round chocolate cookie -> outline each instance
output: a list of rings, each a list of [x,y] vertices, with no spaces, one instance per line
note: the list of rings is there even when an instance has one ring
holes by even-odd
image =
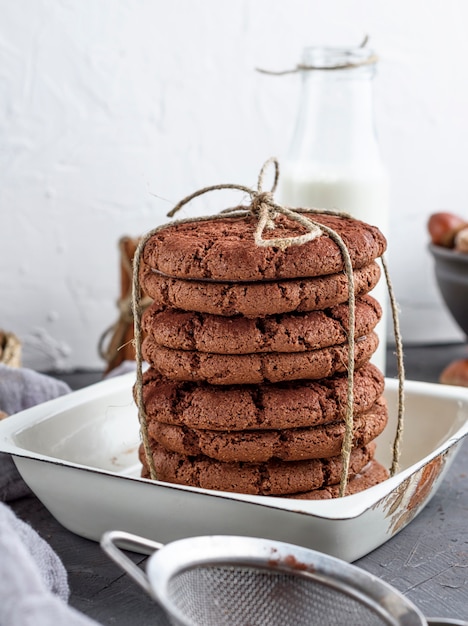
[[[340,304],[325,310],[294,314],[287,314],[257,318],[247,318],[242,316],[230,317],[170,309],[156,303],[145,310],[142,321],[143,330],[151,336],[156,344],[173,349],[225,354],[244,354],[266,352],[304,352],[343,343],[347,340],[349,324],[349,308],[347,304]],[[381,318],[382,310],[378,302],[367,294],[356,300],[355,313],[355,336],[367,335],[373,330]]]
[[[151,420],[148,431],[150,436],[157,442],[168,450],[191,456],[203,455],[222,461],[240,461],[258,463],[276,459],[284,461],[297,461],[307,459],[319,459],[340,455],[346,426],[343,421],[307,428],[273,430],[221,431],[190,429],[186,427],[165,424]],[[387,424],[388,414],[385,400],[381,397],[370,410],[354,419],[353,446],[360,447],[369,443],[379,435]]]
[[[209,489],[261,495],[280,495],[306,492],[339,482],[342,470],[341,456],[319,459],[285,462],[276,460],[263,463],[227,462],[217,461],[201,455],[196,457],[183,455],[167,450],[153,441],[153,459],[158,480],[166,482]],[[366,446],[354,449],[351,454],[349,469],[349,477],[356,476],[373,457],[375,452],[375,442]],[[140,446],[140,458],[144,467],[142,476],[147,477],[148,470],[144,453]]]
[[[344,419],[347,400],[347,374],[338,375],[318,381],[308,380],[271,384],[227,386],[215,387],[208,384],[173,381],[162,376],[151,367],[143,374],[143,398],[147,419],[160,421],[168,424],[183,425],[196,429],[231,430],[273,429],[311,427]],[[370,409],[384,391],[384,376],[376,366],[369,363],[354,371],[354,415],[358,415]]]
[[[144,339],[142,346],[142,357],[163,375],[170,379],[184,381],[205,381],[215,385],[249,384],[304,379],[318,379],[330,376],[347,370],[348,343],[300,353],[269,353],[229,355],[178,350],[158,346],[150,335]],[[355,364],[356,368],[368,361],[378,346],[378,336],[373,332],[366,336],[357,338],[355,345]]]
[[[259,220],[252,215],[237,217],[218,217],[212,220],[203,220],[169,225],[152,236],[146,244],[143,254],[144,262],[151,268],[173,278],[235,282],[274,280],[319,276],[341,272],[344,268],[343,256],[338,246],[326,233],[302,245],[292,245],[283,250],[278,247],[256,246],[254,235]],[[311,220],[332,229],[339,234],[348,249],[353,267],[360,268],[382,255],[386,248],[386,240],[380,231],[375,227],[355,219],[323,214],[304,214]],[[283,215],[277,215],[274,229],[265,229],[263,238],[288,238],[298,236],[307,232],[303,226]]]
[[[348,481],[345,493],[345,495],[352,495],[361,492],[382,482],[389,477],[389,471],[377,461],[373,459],[357,474]],[[283,497],[307,500],[325,500],[339,497],[340,487],[339,483],[334,485],[330,485],[319,489],[297,494],[290,494]]]
[[[143,291],[158,304],[186,311],[195,311],[224,316],[241,315],[254,318],[285,313],[321,310],[349,301],[348,278],[344,272],[310,278],[291,280],[239,283],[215,282],[170,278],[153,271],[143,264],[140,273],[140,281]],[[376,286],[380,278],[381,271],[378,263],[373,261],[364,266],[354,270],[354,287],[356,295],[366,294]]]

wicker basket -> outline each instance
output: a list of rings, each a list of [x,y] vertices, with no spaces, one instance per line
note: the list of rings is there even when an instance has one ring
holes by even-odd
[[[13,367],[21,367],[21,342],[13,333],[7,332],[0,329],[0,363]]]

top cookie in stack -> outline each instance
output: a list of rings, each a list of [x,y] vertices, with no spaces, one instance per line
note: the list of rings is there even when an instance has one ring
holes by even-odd
[[[150,366],[143,378],[143,398],[155,470],[160,480],[208,488],[266,495],[306,498],[335,497],[342,470],[341,449],[345,428],[344,419],[348,357],[348,279],[340,246],[326,232],[300,245],[276,246],[256,245],[257,216],[250,213],[168,225],[151,236],[143,248],[140,281],[142,290],[155,300],[141,321],[146,334],[141,353]],[[353,447],[349,464],[348,494],[384,480],[387,471],[374,461],[375,439],[387,423],[387,410],[383,397],[383,374],[368,362],[379,344],[374,329],[382,313],[379,305],[368,293],[379,281],[380,268],[375,260],[383,254],[387,243],[377,228],[348,217],[314,213],[311,217],[315,223],[338,234],[346,246],[352,263],[355,295],[355,370]],[[275,216],[274,227],[264,231],[263,237],[288,240],[305,234],[305,227],[283,214]],[[148,475],[148,462],[142,450],[143,475]]]

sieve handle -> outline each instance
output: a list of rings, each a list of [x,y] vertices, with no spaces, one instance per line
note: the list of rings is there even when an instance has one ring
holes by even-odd
[[[122,550],[127,549],[131,550],[137,548],[139,552],[142,552],[149,555],[155,551],[160,549],[165,545],[124,531],[115,530],[104,533],[101,539],[100,544],[105,553],[118,565],[139,585],[154,599],[154,596],[151,585],[147,576]]]

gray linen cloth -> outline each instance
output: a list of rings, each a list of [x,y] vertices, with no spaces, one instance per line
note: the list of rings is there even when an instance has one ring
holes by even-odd
[[[66,571],[59,558],[49,545],[29,525],[22,521],[4,504],[0,503],[0,626],[98,626],[96,622],[67,605],[69,590]]]
[[[0,502],[0,626],[99,626],[96,622],[67,605],[69,590],[66,571],[60,559],[47,542],[43,540],[33,528],[18,518],[9,507]],[[0,409],[9,415],[69,392],[70,388],[63,382],[25,368],[13,368],[0,364]],[[30,492],[18,473],[10,456],[0,453],[0,500],[6,501],[21,497]]]
[[[13,368],[0,363],[0,410],[9,415],[13,414],[64,394],[70,392],[69,386],[63,382],[26,368]],[[29,489],[21,478],[10,455],[0,453],[0,501],[6,501],[15,499],[30,493]]]

